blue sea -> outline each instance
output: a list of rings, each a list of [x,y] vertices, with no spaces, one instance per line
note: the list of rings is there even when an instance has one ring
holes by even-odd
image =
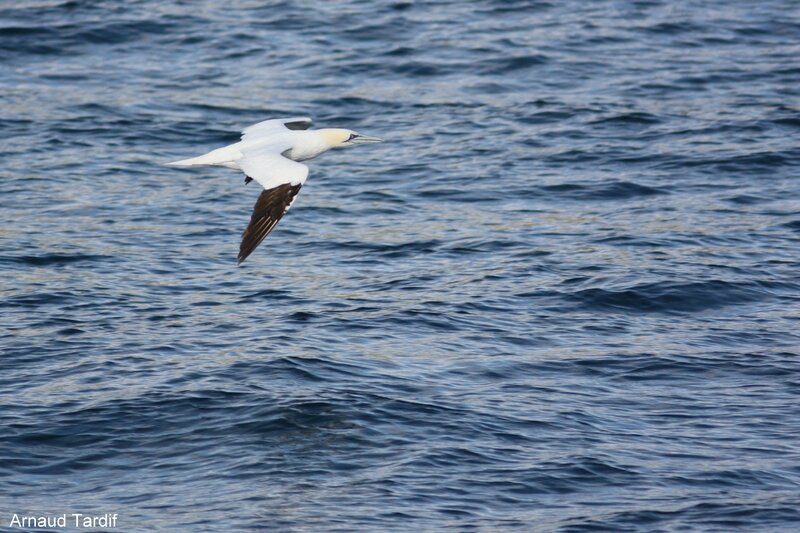
[[[115,526],[42,528],[49,531],[202,532],[793,532],[800,531],[800,7],[795,0],[482,1],[10,0],[0,3],[0,531],[21,531],[13,517],[117,514]],[[237,267],[239,241],[260,189],[237,171],[221,168],[176,169],[162,165],[237,141],[240,130],[263,119],[311,115],[317,127],[345,127],[388,142],[335,151],[309,162],[311,173],[291,211],[246,262]]]

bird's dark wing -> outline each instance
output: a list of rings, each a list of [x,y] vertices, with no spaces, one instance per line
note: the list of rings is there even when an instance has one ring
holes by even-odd
[[[243,262],[274,228],[289,208],[302,186],[300,183],[294,185],[289,182],[276,187],[262,191],[254,207],[250,222],[243,234],[238,257],[238,263]]]
[[[312,120],[307,118],[302,119],[294,120],[288,122],[284,122],[285,127],[291,130],[307,130],[312,124]]]

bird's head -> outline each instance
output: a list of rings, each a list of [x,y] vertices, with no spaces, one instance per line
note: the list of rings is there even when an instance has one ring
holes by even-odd
[[[381,138],[363,135],[348,129],[331,128],[322,130],[324,136],[326,141],[331,148],[347,147],[361,144],[369,144],[383,142]]]

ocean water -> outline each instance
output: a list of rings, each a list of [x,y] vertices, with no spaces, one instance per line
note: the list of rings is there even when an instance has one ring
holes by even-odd
[[[799,531],[800,519],[800,8],[795,1],[329,1],[323,2],[14,0],[0,4],[0,526],[10,532],[13,515],[118,514],[115,531],[560,531]],[[318,127],[339,126],[386,138],[387,143],[331,152],[310,163],[311,175],[291,211],[246,262],[237,268],[238,243],[259,190],[232,169],[173,169],[161,164],[236,141],[240,129],[266,118],[309,114]]]

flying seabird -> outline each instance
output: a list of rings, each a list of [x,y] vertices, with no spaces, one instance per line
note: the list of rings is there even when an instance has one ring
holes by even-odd
[[[264,188],[255,204],[249,225],[243,233],[237,263],[243,262],[275,227],[283,215],[289,210],[308,175],[309,167],[298,162],[311,159],[333,148],[381,142],[380,138],[363,135],[347,129],[332,128],[309,130],[313,120],[307,117],[288,118],[267,120],[248,127],[242,132],[241,141],[212,151],[198,157],[171,162],[167,165],[183,167],[213,165],[243,170],[246,184],[255,179]]]

